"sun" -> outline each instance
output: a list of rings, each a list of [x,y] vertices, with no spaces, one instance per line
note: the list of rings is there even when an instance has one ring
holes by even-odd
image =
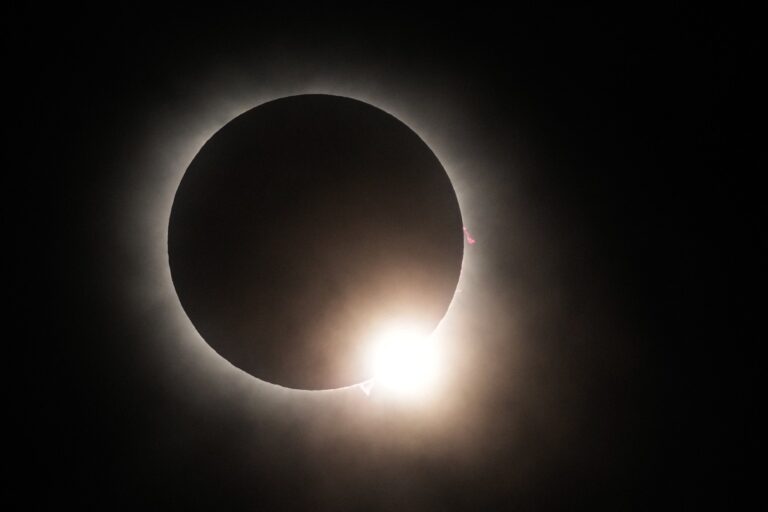
[[[405,324],[388,326],[377,334],[373,343],[370,358],[374,386],[387,392],[403,397],[415,398],[423,396],[434,387],[439,373],[439,347],[434,337],[413,326]]]

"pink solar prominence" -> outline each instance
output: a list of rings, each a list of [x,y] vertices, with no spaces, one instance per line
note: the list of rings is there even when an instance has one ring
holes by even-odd
[[[476,241],[470,234],[466,227],[463,227],[463,230],[465,234],[467,242],[471,245],[476,243]]]

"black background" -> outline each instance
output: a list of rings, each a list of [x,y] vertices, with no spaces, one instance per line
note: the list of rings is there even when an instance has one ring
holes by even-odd
[[[752,140],[745,122],[751,107],[744,80],[755,65],[756,36],[744,21],[755,14],[691,10],[632,12],[584,11],[461,13],[442,19],[431,13],[404,12],[394,17],[387,7],[352,13],[282,13],[260,8],[233,13],[215,7],[174,12],[53,12],[31,9],[9,13],[4,24],[11,87],[7,175],[22,178],[6,187],[11,223],[27,236],[11,253],[24,286],[16,297],[24,330],[24,416],[24,494],[32,505],[90,504],[114,508],[153,504],[166,508],[355,510],[662,509],[691,509],[707,503],[732,507],[744,497],[754,361],[748,358],[745,317],[731,274],[747,265],[741,234],[762,245],[755,218],[742,215],[753,187],[747,177],[758,168],[745,158]],[[484,327],[494,334],[464,370],[473,377],[465,414],[479,419],[464,439],[483,438],[475,460],[432,455],[447,447],[408,451],[387,437],[383,455],[337,435],[331,447],[304,442],[301,423],[284,429],[273,407],[259,428],[230,412],[236,405],[212,412],[166,387],[144,345],[149,334],[123,309],[124,295],[106,262],[116,257],[109,233],[117,227],[104,210],[124,169],[119,160],[142,149],[132,132],[165,102],[205,76],[211,63],[251,54],[299,52],[304,48],[356,64],[373,62],[408,81],[449,88],[475,113],[470,130],[503,155],[509,138],[525,148],[522,167],[495,166],[494,183],[524,191],[523,207],[498,207],[493,231],[479,227],[478,244],[488,243],[496,296],[522,289],[533,298],[557,288],[558,315],[528,318],[524,338],[537,355],[524,360],[527,403],[547,402],[558,416],[515,405],[519,395],[503,377],[510,355],[501,348],[510,301],[495,300],[498,323]],[[554,250],[533,279],[513,265],[521,244],[505,237],[506,214],[523,209],[543,228],[526,243],[533,255]],[[399,412],[386,419],[397,426]]]

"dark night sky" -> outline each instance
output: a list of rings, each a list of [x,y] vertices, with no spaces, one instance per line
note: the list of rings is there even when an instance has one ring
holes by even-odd
[[[292,14],[259,9],[225,14],[208,11],[79,13],[26,10],[6,17],[6,52],[12,70],[10,102],[14,140],[11,159],[22,181],[14,187],[27,254],[17,255],[30,268],[18,301],[33,306],[20,319],[27,325],[31,420],[23,445],[31,464],[28,499],[46,506],[79,503],[115,508],[154,504],[167,509],[332,510],[437,510],[686,509],[709,503],[735,507],[745,491],[753,369],[734,273],[749,264],[740,254],[741,236],[757,226],[745,214],[750,195],[747,148],[753,139],[743,120],[747,91],[740,85],[756,62],[757,39],[742,20],[755,14],[687,10],[650,12],[554,11],[549,13],[503,12],[445,17],[412,11],[396,17],[380,12]],[[144,155],[164,147],[153,127],[189,121],[178,107],[231,89],[232,79],[243,85],[307,79],[331,69],[339,76],[396,98],[417,89],[424,103],[406,102],[452,134],[450,153],[472,155],[461,179],[472,189],[479,267],[476,284],[463,299],[482,311],[463,328],[465,358],[453,370],[452,396],[437,424],[396,405],[347,396],[346,402],[277,399],[226,388],[226,380],[185,353],[182,345],[128,306],[128,284],[135,273],[118,238],[143,242],[119,217],[133,191],[125,179],[141,167]]]

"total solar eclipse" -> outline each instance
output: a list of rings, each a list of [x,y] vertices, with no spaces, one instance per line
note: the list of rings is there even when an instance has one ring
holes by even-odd
[[[438,325],[452,301],[461,270],[463,251],[462,219],[455,191],[440,161],[417,134],[397,118],[365,102],[337,96],[313,94],[283,98],[260,105],[233,119],[205,143],[189,166],[175,194],[168,229],[168,251],[172,280],[183,308],[203,339],[228,362],[264,381],[296,389],[331,389],[355,384],[372,377],[364,359],[373,333],[393,323],[407,322],[428,333]]]

